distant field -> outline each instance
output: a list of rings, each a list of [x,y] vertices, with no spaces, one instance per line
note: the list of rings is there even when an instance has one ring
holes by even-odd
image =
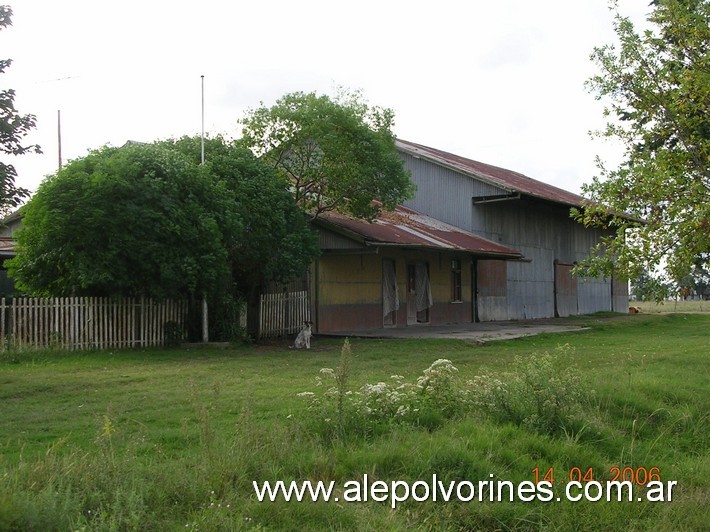
[[[3,353],[0,362],[0,530],[542,530],[703,530],[710,520],[710,314],[641,315],[579,318],[591,330],[477,345],[459,340],[353,340],[346,377],[336,382],[343,342],[315,338],[310,352],[289,351],[286,342],[225,349],[160,350],[93,353]],[[609,481],[618,467],[641,485],[652,477],[677,482],[671,502],[506,501],[502,502],[406,501],[392,509],[390,502],[258,502],[252,481],[333,481],[340,487],[350,480],[428,482],[435,473],[443,483],[498,480],[516,483],[554,477],[555,494],[562,494],[570,477]],[[441,363],[426,371],[438,359],[449,359],[458,372]]]
[[[686,301],[668,301],[658,304],[654,302],[631,302],[630,305],[640,307],[644,313],[662,313],[677,312],[681,313],[696,312],[710,312],[710,301],[692,300]]]

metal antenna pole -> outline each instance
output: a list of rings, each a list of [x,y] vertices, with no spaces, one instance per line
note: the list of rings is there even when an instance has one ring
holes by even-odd
[[[201,164],[204,165],[205,159],[205,135],[204,118],[205,114],[204,105],[204,75],[201,75],[201,90],[202,94],[201,123]]]
[[[62,159],[62,152],[61,129],[61,120],[60,109],[57,112],[57,127],[58,149],[58,170],[61,170],[63,162]]]
[[[205,139],[204,116],[204,75],[201,75],[201,151],[201,165],[204,165],[205,159]],[[206,294],[203,294],[202,305],[202,341],[207,344],[209,340],[208,311],[208,306]]]

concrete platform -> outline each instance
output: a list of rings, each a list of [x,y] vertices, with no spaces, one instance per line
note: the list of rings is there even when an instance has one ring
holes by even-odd
[[[352,331],[339,331],[328,333],[320,333],[316,336],[327,337],[375,338],[401,338],[406,339],[425,338],[456,339],[471,340],[481,343],[498,340],[505,340],[547,333],[562,333],[583,331],[589,328],[564,323],[552,324],[547,321],[537,323],[532,321],[524,322],[494,322],[447,325],[416,325],[405,327],[376,329]]]

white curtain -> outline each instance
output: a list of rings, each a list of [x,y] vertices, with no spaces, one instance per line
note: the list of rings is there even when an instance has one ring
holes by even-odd
[[[416,307],[417,312],[420,312],[432,307],[433,303],[428,273],[427,263],[419,262],[415,264],[415,275]]]
[[[398,288],[396,280],[395,266],[394,261],[386,260],[383,263],[383,313],[385,317],[392,312],[399,310],[399,299]]]

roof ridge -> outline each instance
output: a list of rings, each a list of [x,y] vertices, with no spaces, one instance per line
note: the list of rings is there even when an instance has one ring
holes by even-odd
[[[433,162],[450,168],[511,192],[517,192],[562,204],[574,206],[580,206],[586,201],[584,197],[557,186],[532,178],[520,172],[493,165],[413,142],[397,138],[396,143],[399,148],[416,156],[421,156]]]

